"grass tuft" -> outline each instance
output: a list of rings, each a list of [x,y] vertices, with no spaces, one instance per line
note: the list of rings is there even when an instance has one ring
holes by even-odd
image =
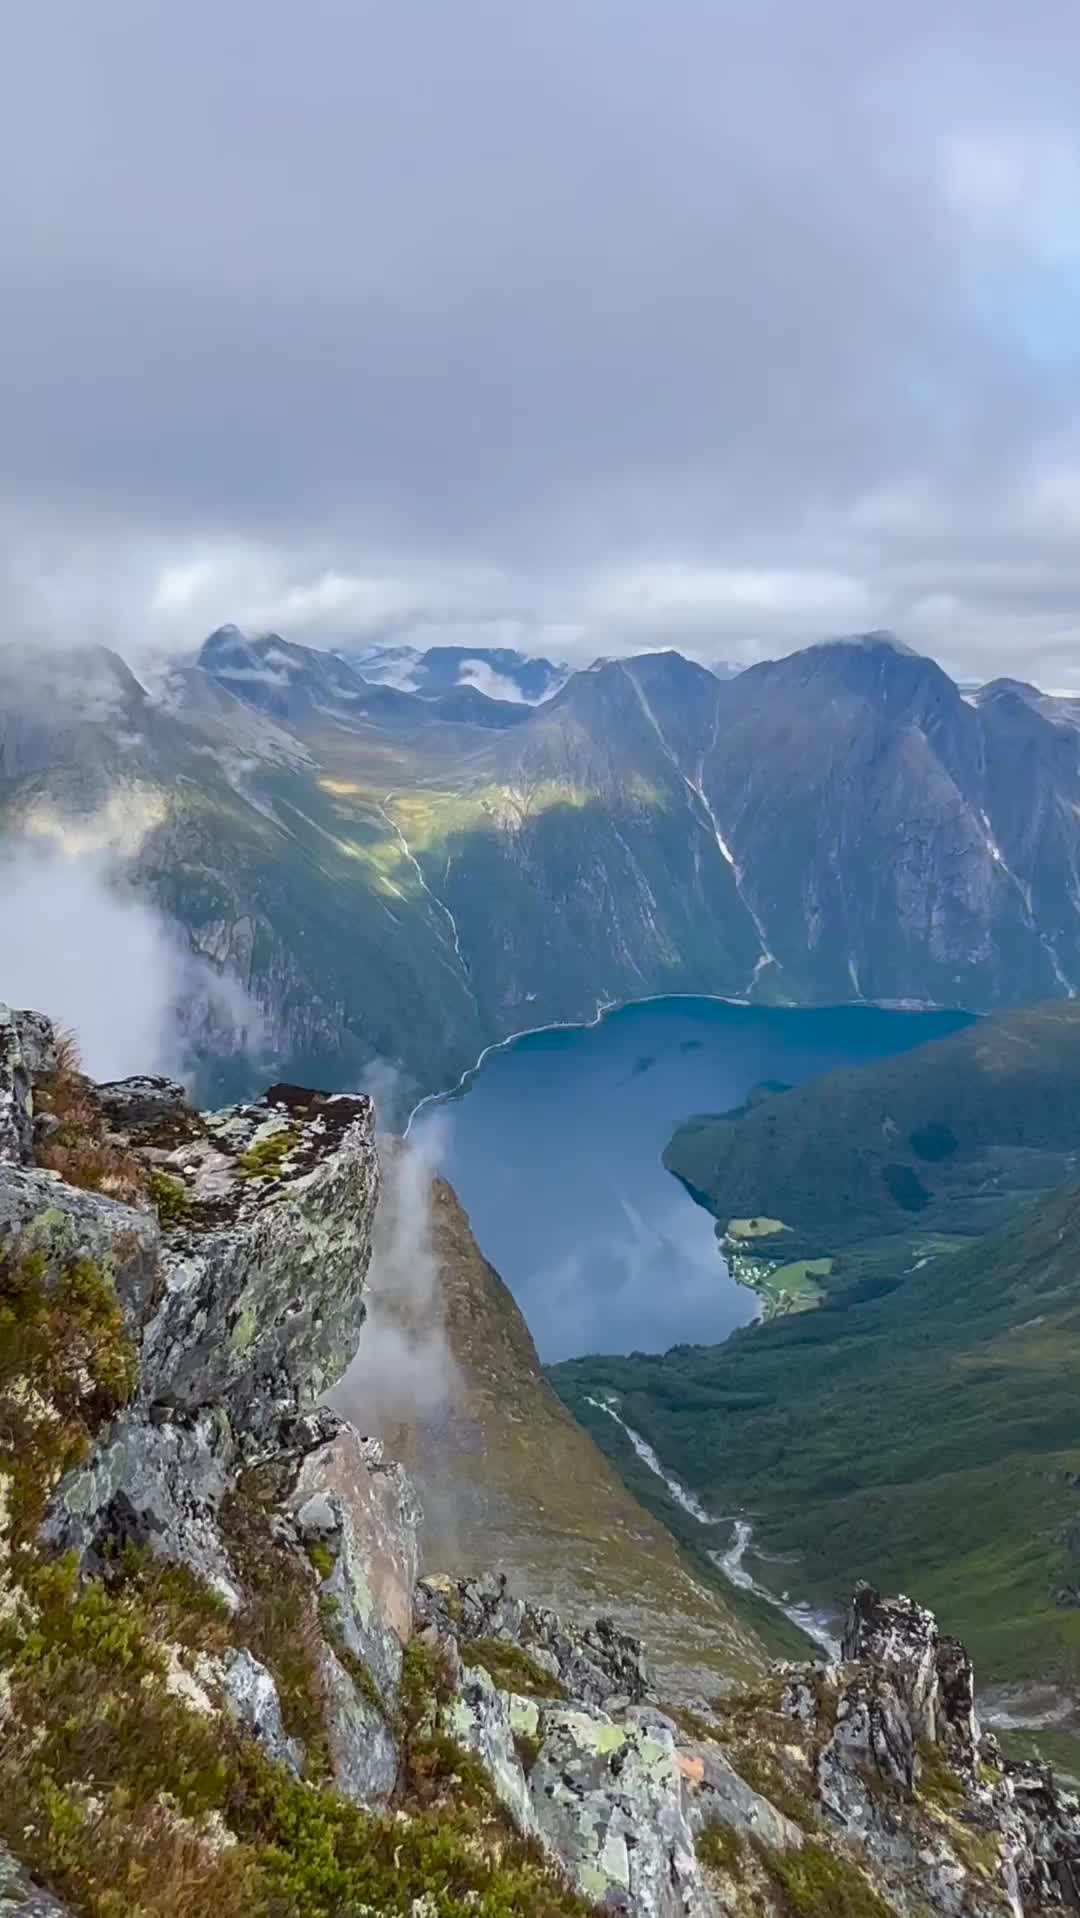
[[[271,1179],[281,1176],[283,1163],[298,1136],[292,1127],[286,1127],[252,1143],[238,1159],[237,1164],[240,1175],[247,1180]]]
[[[769,1877],[782,1894],[786,1904],[787,1918],[895,1918],[892,1909],[876,1892],[863,1872],[848,1858],[818,1841],[807,1840],[799,1851],[781,1852],[763,1845],[757,1847],[760,1858]]]
[[[76,1039],[67,1031],[57,1040],[55,1069],[34,1083],[34,1112],[49,1114],[58,1122],[46,1141],[34,1152],[37,1164],[60,1174],[66,1182],[82,1189],[98,1191],[129,1204],[144,1204],[147,1184],[145,1168],[137,1156],[125,1147],[109,1140],[108,1126],[91,1081],[82,1074]]]
[[[462,1648],[462,1655],[466,1663],[482,1667],[500,1689],[529,1697],[553,1700],[564,1700],[567,1694],[559,1679],[548,1672],[523,1649],[514,1643],[492,1638],[466,1640]]]
[[[166,1230],[184,1223],[190,1214],[191,1200],[182,1181],[154,1167],[146,1175],[146,1195],[156,1210],[161,1228]]]

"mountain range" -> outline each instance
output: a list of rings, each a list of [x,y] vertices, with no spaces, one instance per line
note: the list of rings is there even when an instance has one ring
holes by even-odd
[[[342,1086],[380,1059],[400,1066],[408,1096],[454,1082],[487,1043],[523,1027],[591,1017],[600,1004],[664,992],[699,992],[801,1003],[866,999],[987,1009],[1073,992],[1080,981],[1080,742],[1074,705],[1009,679],[963,693],[938,666],[884,633],[825,643],[723,678],[672,651],[603,661],[571,674],[515,654],[437,647],[406,664],[417,691],[388,683],[385,658],[330,652],[224,627],[150,693],[116,654],[97,646],[74,655],[0,648],[0,835],[98,847],[179,926],[194,952],[241,981],[263,1011],[272,1058],[286,1074]],[[461,672],[476,661],[514,697],[494,699]]]

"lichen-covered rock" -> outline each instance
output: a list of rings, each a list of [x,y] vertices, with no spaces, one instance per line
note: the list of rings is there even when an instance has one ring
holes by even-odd
[[[326,1725],[334,1782],[343,1796],[360,1805],[375,1806],[387,1804],[393,1792],[399,1771],[400,1748],[389,1718],[356,1683],[350,1673],[329,1647],[324,1650],[321,1661]]]
[[[492,1573],[474,1580],[453,1580],[431,1576],[422,1581],[416,1597],[420,1620],[433,1625],[444,1635],[454,1635],[466,1649],[470,1640],[495,1639],[519,1646],[538,1664],[557,1678],[567,1694],[585,1703],[602,1707],[615,1699],[626,1705],[642,1701],[649,1685],[641,1641],[617,1630],[609,1619],[599,1618],[585,1630],[572,1629],[556,1613],[531,1605],[511,1592],[505,1575]]]
[[[335,1625],[348,1651],[361,1660],[391,1710],[395,1706],[404,1645],[411,1636],[413,1597],[417,1574],[419,1509],[402,1467],[385,1459],[379,1441],[361,1438],[350,1426],[342,1424],[334,1436],[304,1456],[288,1503],[303,1537],[311,1545],[320,1546],[332,1565],[322,1582],[322,1594],[334,1608]]]
[[[761,1794],[746,1784],[717,1745],[696,1740],[678,1743],[677,1758],[683,1781],[685,1811],[688,1824],[695,1837],[719,1824],[727,1827],[743,1837],[782,1852],[802,1848],[804,1832]]]
[[[359,1335],[378,1181],[371,1101],[362,1099],[327,1100],[303,1121],[262,1103],[212,1116],[232,1146],[217,1153],[227,1170],[212,1202],[192,1206],[163,1237],[152,1219],[94,1193],[78,1193],[40,1173],[6,1173],[0,1180],[0,1237],[7,1219],[75,1238],[81,1233],[94,1245],[122,1237],[139,1251],[117,1275],[117,1288],[138,1338],[139,1382],[136,1398],[91,1459],[62,1485],[48,1522],[49,1539],[85,1559],[121,1537],[148,1545],[162,1556],[181,1558],[225,1592],[229,1587],[227,1562],[215,1522],[219,1501],[241,1465],[276,1455],[295,1443],[294,1423],[346,1369]],[[252,1152],[251,1140],[280,1135],[282,1150]],[[184,1142],[172,1156],[180,1162],[191,1147]]]
[[[344,1794],[367,1804],[386,1802],[394,1789],[401,1754],[393,1727],[397,1719],[403,1650],[412,1632],[412,1597],[417,1573],[419,1509],[402,1467],[385,1459],[379,1441],[363,1438],[325,1409],[319,1415],[323,1440],[305,1452],[285,1504],[320,1576],[320,1606],[331,1642],[324,1655],[323,1676],[328,1733],[335,1778]]]
[[[703,1918],[714,1909],[696,1854],[683,1806],[682,1777],[672,1736],[658,1727],[647,1729],[617,1722],[599,1712],[587,1713],[557,1706],[544,1708],[541,1721],[541,1745],[529,1777],[530,1797],[541,1836],[565,1862],[580,1890],[610,1911],[640,1914],[642,1918]]]
[[[275,1682],[270,1671],[245,1648],[232,1650],[223,1660],[216,1677],[225,1707],[236,1720],[247,1729],[271,1758],[283,1764],[296,1777],[302,1770],[303,1755],[297,1742],[287,1736],[282,1720],[280,1700]]]
[[[22,1053],[24,1065],[33,1083],[55,1071],[57,1060],[57,1036],[54,1022],[43,1013],[28,1009],[12,1010],[10,1016],[14,1023]]]
[[[581,1893],[607,1911],[637,1914],[642,1918],[675,1918],[714,1911],[695,1853],[684,1801],[684,1773],[669,1724],[654,1713],[646,1722],[618,1721],[598,1710],[523,1697],[498,1689],[485,1669],[463,1664],[454,1698],[443,1714],[443,1725],[460,1744],[483,1762],[499,1799],[523,1835],[537,1838],[563,1867]]]
[[[882,1794],[910,1798],[914,1789],[917,1759],[915,1729],[905,1702],[898,1696],[890,1673],[874,1670],[871,1678],[854,1677],[841,1690],[836,1709],[836,1726],[820,1753],[817,1771],[818,1789],[823,1806],[840,1827],[863,1837],[875,1816]]]
[[[261,1159],[239,1154],[230,1200],[218,1202],[217,1212],[174,1238],[164,1262],[165,1294],[143,1341],[143,1399],[184,1415],[211,1401],[227,1407],[242,1450],[252,1458],[273,1449],[282,1417],[316,1401],[340,1377],[353,1355],[363,1316],[362,1296],[369,1261],[378,1179],[372,1102],[361,1098],[327,1101],[316,1116],[297,1126],[280,1154]],[[278,1116],[246,1109],[233,1122],[249,1124],[257,1141],[261,1124]],[[262,1137],[284,1136],[280,1127]]]
[[[183,1563],[213,1587],[233,1610],[241,1599],[219,1526],[218,1512],[234,1476],[236,1450],[227,1417],[218,1408],[206,1410],[184,1424],[169,1420],[150,1422],[137,1411],[120,1417],[86,1463],[69,1476],[60,1489],[43,1526],[44,1541],[57,1550],[74,1552],[79,1561],[93,1565],[123,1545],[146,1547],[162,1558]]]
[[[934,1614],[905,1596],[884,1597],[867,1583],[859,1583],[854,1591],[844,1631],[841,1656],[847,1661],[864,1661],[882,1678],[887,1678],[903,1701],[913,1741],[936,1739],[939,1696],[937,1663],[938,1633]]]
[[[0,1163],[28,1164],[32,1156],[33,1114],[31,1075],[24,1055],[17,1015],[5,1005],[0,1004]]]
[[[56,1280],[75,1259],[90,1258],[104,1271],[114,1285],[130,1334],[138,1339],[148,1318],[159,1281],[160,1234],[156,1217],[101,1194],[67,1185],[56,1173],[10,1164],[0,1164],[0,1252],[27,1252],[44,1254],[49,1282]]]
[[[506,1693],[497,1687],[484,1668],[462,1666],[454,1698],[444,1714],[444,1725],[461,1746],[484,1762],[498,1797],[524,1836],[538,1836],[540,1828],[533,1807],[528,1780],[516,1740],[528,1740],[537,1748],[540,1742],[541,1708],[537,1701]]]
[[[70,1908],[62,1903],[49,1892],[36,1885],[4,1848],[0,1846],[0,1918],[74,1918]]]

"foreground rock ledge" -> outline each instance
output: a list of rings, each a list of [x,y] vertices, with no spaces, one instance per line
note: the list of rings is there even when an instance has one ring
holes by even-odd
[[[511,1591],[496,1570],[468,1580],[419,1575],[420,1514],[406,1476],[381,1448],[321,1404],[360,1339],[379,1178],[371,1102],[279,1085],[255,1103],[199,1116],[168,1080],[69,1084],[47,1019],[0,1008],[0,1276],[7,1310],[0,1361],[0,1744],[27,1736],[28,1763],[49,1727],[27,1727],[26,1651],[56,1554],[66,1554],[74,1586],[124,1610],[131,1589],[159,1633],[150,1681],[189,1724],[209,1724],[261,1754],[280,1787],[392,1816],[401,1871],[377,1908],[421,1918],[463,1909],[446,1883],[418,1892],[408,1874],[409,1834],[458,1817],[467,1791],[478,1802],[467,1844],[503,1860],[507,1844],[529,1841],[514,1910],[548,1912],[560,1881],[594,1909],[659,1918],[927,1917],[1022,1918],[1080,1908],[1080,1805],[1041,1770],[1007,1763],[980,1726],[967,1653],[914,1601],[857,1589],[837,1664],[777,1665],[754,1690],[675,1707],[656,1694],[641,1644],[601,1618],[582,1631]],[[93,1886],[76,1896],[62,1850],[39,1851],[34,1805],[0,1845],[0,1910],[52,1918],[97,1908]],[[208,1822],[188,1826],[168,1790],[150,1810],[171,1844],[179,1823],[208,1875],[237,1852],[227,1796]],[[82,1840],[105,1813],[103,1788],[92,1769],[64,1784]],[[56,1432],[83,1429],[82,1457],[65,1471]],[[28,1299],[54,1343],[24,1338]],[[353,1902],[304,1907],[346,1918],[377,1907]],[[58,1359],[70,1300],[73,1352],[66,1371]],[[188,1636],[177,1590],[199,1611],[199,1633]],[[153,1568],[180,1568],[187,1584],[162,1586]],[[87,1326],[108,1327],[108,1350],[96,1350]]]

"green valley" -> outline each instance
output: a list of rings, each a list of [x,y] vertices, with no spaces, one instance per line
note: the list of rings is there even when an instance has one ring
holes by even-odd
[[[1080,1672],[1080,1433],[1075,1412],[1080,1349],[1080,1197],[1074,1159],[1080,1144],[1080,1009],[1068,1003],[994,1018],[895,1058],[752,1102],[735,1117],[695,1121],[676,1132],[666,1160],[709,1204],[753,1261],[783,1240],[766,1283],[780,1291],[784,1267],[802,1272],[823,1293],[819,1304],[737,1332],[721,1347],[676,1347],[664,1356],[591,1357],[552,1368],[551,1378],[567,1404],[622,1466],[617,1427],[589,1402],[606,1396],[710,1511],[751,1517],[755,1575],[774,1590],[787,1585],[814,1603],[838,1603],[856,1575],[923,1594],[975,1648],[988,1680],[1001,1684],[1050,1680],[1075,1688]],[[630,1475],[639,1497],[656,1499],[646,1474]]]

